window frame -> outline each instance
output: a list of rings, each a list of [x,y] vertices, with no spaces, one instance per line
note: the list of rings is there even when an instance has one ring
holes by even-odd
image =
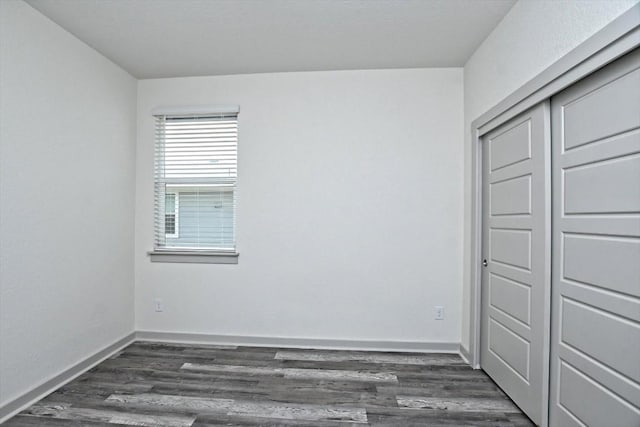
[[[154,163],[156,170],[161,163],[161,175],[154,174],[153,182],[154,188],[154,202],[156,206],[154,224],[154,238],[153,249],[147,252],[152,262],[208,263],[236,264],[239,254],[237,250],[237,223],[235,202],[237,195],[237,177],[239,106],[201,106],[199,107],[159,107],[152,110],[155,121],[156,136],[154,139]],[[179,198],[180,192],[166,187],[177,185],[164,175],[166,164],[164,159],[167,143],[164,138],[167,120],[191,115],[194,119],[209,117],[220,117],[223,121],[226,116],[235,119],[235,160],[236,168],[235,175],[230,182],[233,195],[233,243],[229,248],[201,247],[192,247],[168,246],[166,239],[180,238],[179,226],[180,222],[180,203]],[[167,235],[164,229],[166,222],[166,205],[160,197],[159,193],[170,194],[175,194],[174,214],[175,218],[175,233]],[[158,225],[158,215],[162,211],[162,224]],[[163,227],[160,231],[165,233],[158,235],[157,226]],[[159,127],[161,137],[157,136]]]

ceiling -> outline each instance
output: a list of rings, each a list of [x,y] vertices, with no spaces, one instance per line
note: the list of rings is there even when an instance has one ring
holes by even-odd
[[[426,67],[458,67],[463,65],[473,52],[514,4],[515,0],[84,0],[26,0],[29,4],[138,78],[150,78],[273,72]]]

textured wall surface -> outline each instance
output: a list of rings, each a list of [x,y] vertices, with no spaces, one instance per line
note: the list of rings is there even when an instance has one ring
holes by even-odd
[[[23,2],[11,0],[0,2],[0,235],[0,407],[133,331],[133,252],[136,80]]]
[[[136,325],[141,330],[280,337],[433,342],[460,342],[462,184],[462,68],[291,73],[148,80],[139,81],[137,172],[136,267]],[[152,248],[153,194],[153,121],[150,110],[157,105],[240,104],[237,209],[237,245],[240,255],[238,265],[151,264],[146,252]],[[445,320],[434,321],[434,305],[445,306]],[[154,312],[154,298],[164,299],[165,312]]]

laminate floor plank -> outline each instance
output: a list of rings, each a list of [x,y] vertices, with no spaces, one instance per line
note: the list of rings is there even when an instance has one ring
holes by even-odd
[[[426,397],[404,396],[401,395],[397,397],[398,406],[401,407],[425,409],[429,409],[448,410],[458,412],[481,412],[485,411],[502,412],[520,412],[513,402],[505,398],[474,398],[444,397]]]
[[[234,426],[249,426],[272,427],[288,426],[305,427],[335,427],[356,426],[361,427],[367,424],[357,423],[351,423],[343,421],[314,421],[295,419],[297,420],[279,419],[268,418],[257,416],[249,416],[222,414],[210,414],[198,416],[192,427]]]
[[[47,426],[54,427],[58,426],[79,427],[112,427],[125,424],[117,424],[97,421],[85,420],[72,420],[38,416],[24,415],[18,415],[1,424],[5,427],[29,427],[34,426],[38,427]]]
[[[178,408],[152,407],[141,404],[139,405],[135,404],[123,405],[122,403],[108,400],[102,397],[96,397],[94,398],[89,396],[78,398],[68,396],[52,395],[24,410],[21,414],[39,416],[47,416],[57,418],[63,418],[65,417],[55,415],[61,410],[48,415],[52,408],[66,408],[65,411],[72,410],[103,410],[118,416],[137,415],[153,417],[181,417],[194,418],[199,415],[197,411],[193,411],[186,408]],[[77,417],[66,417],[70,419],[86,419]]]
[[[249,416],[256,416],[277,419],[297,419],[307,421],[346,421],[356,423],[366,423],[366,410],[362,408],[356,408],[334,407],[323,405],[280,404],[267,402],[254,402],[231,399],[205,398],[187,396],[152,394],[141,394],[139,395],[113,395],[106,399],[110,402],[117,402],[126,405],[137,405],[149,407],[156,407],[173,408],[203,413],[223,413],[228,415]]]
[[[456,355],[429,354],[425,355],[411,355],[388,353],[374,353],[362,352],[340,351],[322,351],[312,352],[290,351],[279,351],[274,358],[282,360],[321,362],[352,362],[401,365],[424,365],[428,364],[439,365],[463,364],[464,362]]]
[[[273,362],[278,362],[265,366],[277,366],[285,368],[312,369],[349,370],[368,370],[391,371],[398,374],[404,374],[411,375],[412,373],[435,372],[451,373],[452,374],[463,372],[472,371],[468,366],[460,365],[431,365],[427,363],[422,365],[412,364],[377,363],[369,362],[347,361],[342,362],[334,361],[303,361],[279,359]],[[213,363],[220,364],[228,363],[226,361],[218,359]]]
[[[354,381],[375,382],[397,382],[397,378],[394,374],[387,372],[359,371],[347,370],[335,370],[312,368],[304,368],[306,369],[294,368],[258,367],[250,366],[228,365],[209,365],[186,363],[182,365],[181,369],[201,371],[207,371],[225,373],[240,373],[250,375],[272,375],[295,379],[330,379]]]
[[[148,391],[152,386],[151,384],[139,382],[130,382],[114,381],[110,378],[104,380],[100,379],[96,379],[89,375],[83,375],[83,376],[74,381],[66,384],[57,390],[59,392],[67,392],[86,393],[90,390],[97,390],[112,391],[119,390],[123,393],[138,393]]]
[[[183,396],[198,397],[205,397],[274,403],[286,403],[303,404],[309,402],[322,405],[343,406],[380,407],[392,407],[397,406],[395,396],[371,392],[359,392],[321,391],[309,389],[301,390],[288,390],[282,385],[273,390],[253,392],[247,391],[220,391],[208,392],[200,389],[196,390],[186,387],[165,389],[161,387],[155,387],[151,389],[151,393],[164,394],[174,394],[178,393]]]
[[[36,404],[29,409],[29,414],[35,416],[77,421],[84,420],[105,422],[111,424],[130,425],[154,427],[190,427],[195,420],[195,416],[173,415],[160,415],[115,411],[108,409],[99,409],[80,407],[68,404]]]
[[[146,342],[132,344],[60,388],[6,422],[7,427],[53,426],[96,427],[128,425],[179,427],[207,427],[223,425],[332,427],[349,425],[392,426],[429,426],[528,427],[533,425],[484,372],[471,369],[458,355],[448,354],[345,351],[232,346],[216,346]]]
[[[440,426],[445,426],[449,427],[456,426],[499,427],[513,427],[512,422],[507,415],[501,412],[484,411],[480,412],[461,412],[441,410],[398,408],[372,408],[367,410],[368,419],[370,426],[427,426],[431,427]],[[528,425],[533,427],[533,423]]]

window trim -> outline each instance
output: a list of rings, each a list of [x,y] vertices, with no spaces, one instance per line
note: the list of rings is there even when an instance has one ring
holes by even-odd
[[[171,191],[165,191],[165,199],[166,199],[166,195],[170,194],[174,194],[174,213],[173,211],[174,219],[174,234],[166,233],[166,225],[165,226],[165,238],[169,238],[174,239],[179,238],[179,192]],[[165,225],[166,223],[166,216],[168,212],[166,210],[166,201],[165,202],[165,214],[164,212],[165,220]]]
[[[191,263],[214,264],[238,264],[239,253],[236,251],[228,251],[194,250],[177,250],[169,249],[167,250],[157,249],[149,252],[148,253],[151,262],[178,263]]]
[[[147,252],[151,262],[188,263],[231,264],[237,264],[239,255],[237,248],[236,213],[234,208],[233,226],[234,230],[234,243],[233,248],[198,248],[160,247],[156,246],[156,235],[154,231],[154,239],[153,248]],[[151,110],[152,116],[156,117],[187,116],[230,115],[235,116],[237,126],[240,107],[237,105],[201,105],[197,106],[167,106],[157,107]],[[179,238],[179,191],[169,191],[165,188],[165,194],[174,193],[176,197],[175,213],[176,223],[175,234],[165,234],[165,238]],[[237,190],[237,175],[232,186],[235,201]],[[158,184],[154,175],[154,188]],[[154,164],[158,160],[154,154]],[[157,147],[157,139],[153,146]]]

